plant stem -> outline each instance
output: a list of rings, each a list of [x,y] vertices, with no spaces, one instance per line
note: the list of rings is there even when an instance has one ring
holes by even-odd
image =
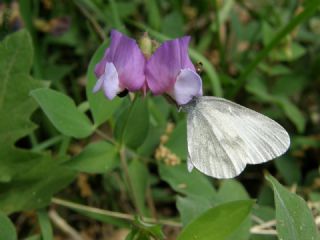
[[[34,147],[33,146],[32,151],[37,152],[39,152],[50,147],[63,140],[65,138],[61,135],[57,136],[56,136],[49,139],[43,142],[42,142]]]
[[[122,147],[120,149],[119,155],[120,153],[120,159],[126,182],[127,182],[128,189],[129,191],[129,195],[131,195],[132,201],[138,214],[142,217],[143,215],[138,203],[134,190],[132,184],[130,176],[127,162],[125,153],[125,149],[126,148]]]
[[[81,6],[82,5],[77,2],[79,1],[73,1],[74,3],[85,17],[87,18],[92,25],[97,34],[103,42],[106,38],[106,37],[103,29],[96,20],[89,12],[88,10]]]
[[[95,133],[96,133],[105,140],[113,144],[116,144],[115,140],[104,133],[100,130],[99,129],[95,129]]]
[[[133,215],[129,214],[111,211],[101,209],[93,207],[91,207],[79,204],[65,200],[57,198],[52,198],[52,203],[72,209],[74,209],[92,213],[115,218],[122,219],[130,221],[134,221],[135,217]],[[150,223],[154,224],[157,223],[173,227],[180,228],[182,227],[182,224],[178,222],[170,220],[159,220],[151,218],[143,218],[144,221]]]
[[[221,65],[223,69],[225,65],[225,56],[223,46],[221,40],[221,23],[220,16],[219,5],[217,0],[215,0],[213,1],[214,5],[216,18],[215,25],[216,23],[216,40],[219,52],[220,62]]]
[[[313,0],[315,1],[310,1],[308,5],[306,6],[304,11],[294,17],[270,42],[257,56],[245,69],[238,80],[234,88],[229,97],[234,98],[237,94],[244,86],[248,78],[248,77],[256,67],[269,53],[273,48],[279,44],[282,39],[293,31],[298,24],[305,20],[309,17],[316,11],[317,11],[319,4],[320,6],[320,1],[318,0]]]

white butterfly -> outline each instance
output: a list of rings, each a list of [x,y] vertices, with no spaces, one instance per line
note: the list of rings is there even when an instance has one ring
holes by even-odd
[[[231,178],[240,174],[244,169],[247,164],[255,164],[262,163],[277,157],[285,153],[290,144],[290,139],[288,134],[284,128],[271,119],[261,114],[235,103],[222,98],[204,96],[195,98],[195,99],[181,108],[187,112],[187,125],[188,157],[188,168],[190,172],[194,167],[207,175],[217,178]]]

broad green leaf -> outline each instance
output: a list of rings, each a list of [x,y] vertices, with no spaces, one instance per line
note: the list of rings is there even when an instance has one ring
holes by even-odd
[[[145,202],[147,190],[149,183],[149,173],[147,167],[142,162],[137,159],[135,159],[130,163],[129,168],[129,174],[131,181],[130,185],[131,184],[133,189],[133,193],[137,202],[139,208],[142,212],[144,215],[148,215],[148,211],[146,207]]]
[[[169,116],[171,106],[163,96],[153,96],[153,97],[149,99],[148,104],[149,102],[149,108],[151,120],[151,124],[152,123],[157,126],[164,126],[167,124],[168,120],[168,114]]]
[[[93,127],[85,114],[78,110],[73,100],[67,96],[54,90],[42,88],[31,91],[31,96],[33,96],[52,123],[60,132],[67,136],[78,138],[83,138],[89,136],[93,131]]]
[[[218,191],[215,195],[213,199],[205,195],[190,195],[186,197],[177,197],[177,207],[180,213],[183,224],[185,225],[194,219],[207,210],[218,204],[239,200],[244,200],[249,199],[249,195],[243,186],[238,182],[234,180],[223,180],[221,185]],[[250,221],[245,221],[249,222],[250,225]],[[236,236],[239,237],[239,234]]]
[[[181,219],[183,226],[185,226],[191,222],[203,213],[214,206],[214,205],[213,201],[203,196],[192,195],[187,197],[182,197],[178,196],[177,199],[176,205],[181,217]]]
[[[31,115],[36,108],[36,104],[29,96],[29,91],[33,89],[41,86],[40,82],[34,80],[29,74],[33,57],[33,50],[30,36],[27,31],[23,30],[9,36],[0,43],[0,114],[1,118],[0,125],[0,182],[8,182],[16,175],[20,174],[29,168],[31,164],[35,162],[32,159],[39,156],[14,147],[14,143],[19,139],[29,134],[36,127],[29,119]]]
[[[300,167],[296,158],[286,155],[275,160],[274,162],[277,169],[288,185],[296,184],[300,183],[301,177]]]
[[[246,200],[250,199],[249,195],[246,190],[241,183],[235,180],[231,179],[227,180],[223,180],[219,189],[217,193],[216,199],[216,203],[223,203],[235,201],[240,200]],[[249,216],[243,221],[243,222],[237,230],[226,239],[231,240],[244,240],[249,239],[250,234],[251,220]]]
[[[149,126],[149,115],[147,103],[147,98],[144,99],[136,95],[137,99],[132,102],[128,108],[123,111],[119,116],[116,123],[115,130],[115,136],[118,141],[133,149],[137,148],[142,145],[146,138],[148,134]]]
[[[53,240],[53,231],[51,223],[49,218],[47,210],[41,209],[37,211],[37,214],[40,227],[42,238],[42,240]]]
[[[203,175],[195,169],[190,173],[188,172],[186,164],[182,164],[175,166],[168,166],[160,163],[159,168],[160,177],[165,181],[170,184],[171,187],[177,192],[188,196],[193,195],[200,196],[204,196],[208,199],[214,199],[216,192],[213,186],[210,182],[207,177]]]
[[[178,237],[177,240],[195,240],[193,239],[202,240],[208,240],[208,236],[210,236],[210,239],[225,239],[229,237],[233,232],[237,230],[245,219],[246,219],[250,212],[253,202],[249,200],[241,200],[220,205],[207,211],[188,225],[187,226]]]
[[[68,185],[73,180],[75,176],[74,172],[69,170],[70,169],[61,166],[61,161],[58,159],[53,159],[48,155],[41,155],[34,160],[38,163],[33,165],[21,175],[16,177],[8,183],[0,184],[0,210],[9,214],[17,211],[28,210],[45,207],[51,201],[52,195]]]
[[[29,91],[42,86],[39,82],[30,77],[29,73],[32,64],[33,54],[32,42],[30,36],[27,31],[23,30],[8,36],[0,45],[0,114],[1,118],[0,125],[0,208],[3,212],[8,213],[28,209],[32,209],[45,206],[50,202],[52,195],[68,184],[74,177],[73,173],[68,170],[59,166],[60,162],[58,159],[52,159],[50,155],[37,153],[24,149],[20,149],[14,145],[17,140],[31,133],[35,126],[30,120],[31,115],[38,106],[29,95]]]
[[[224,203],[232,201],[241,200],[246,200],[250,198],[246,190],[241,183],[235,180],[231,179],[229,180],[225,180],[221,181],[221,185],[217,193],[216,198],[217,203]]]
[[[1,211],[0,213],[0,239],[7,240],[17,240],[17,235],[16,230],[13,224],[9,218],[4,214]]]
[[[105,41],[96,51],[93,56],[90,62],[87,73],[87,77],[86,94],[90,105],[90,109],[92,113],[95,125],[96,126],[100,125],[111,117],[114,112],[119,106],[122,100],[122,99],[117,97],[111,101],[107,99],[104,95],[102,91],[97,93],[93,93],[93,89],[96,83],[97,79],[94,73],[94,69],[96,64],[101,60],[108,45],[108,41]]]
[[[266,178],[272,186],[274,192],[274,196],[276,208],[276,214],[277,228],[278,234],[280,239],[301,240],[312,239],[316,240],[320,238],[319,237],[315,223],[312,214],[305,201],[299,196],[295,194],[290,192],[279,183],[275,178],[270,175],[269,174]]]
[[[175,128],[170,136],[170,137],[166,145],[170,150],[182,159],[187,159],[187,133],[186,120],[183,120],[179,122]]]
[[[104,173],[111,170],[118,165],[119,161],[117,154],[117,150],[115,146],[107,142],[101,141],[99,142],[92,143],[85,147],[85,148],[81,153],[65,163],[65,167],[66,166],[70,168],[81,172],[92,173]]]
[[[151,125],[153,124],[150,124],[148,134],[146,137],[146,138],[142,145],[138,148],[137,153],[142,156],[151,156],[153,155],[155,150],[159,145],[161,135],[163,134],[165,130],[164,127],[156,127]]]

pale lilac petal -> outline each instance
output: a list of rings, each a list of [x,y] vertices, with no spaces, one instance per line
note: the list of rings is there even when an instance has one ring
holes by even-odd
[[[186,68],[195,69],[188,55],[188,45],[191,37],[182,37],[184,38],[176,39],[164,42],[155,52],[148,61],[146,67],[146,77],[148,85],[152,92],[157,95],[171,90],[175,84],[175,80],[181,69]]]
[[[100,77],[103,78],[103,90],[107,98],[109,98],[111,101],[121,90],[121,89],[119,85],[119,80],[117,71],[113,63],[107,63],[105,67],[105,73]]]
[[[182,69],[179,74],[176,80],[172,94],[178,105],[182,105],[186,104],[196,96],[200,96],[202,93],[202,81],[199,75],[194,71],[190,69]]]
[[[102,87],[103,83],[103,78],[104,80],[103,75],[104,74],[102,74],[96,83],[93,90],[94,93],[98,92]]]

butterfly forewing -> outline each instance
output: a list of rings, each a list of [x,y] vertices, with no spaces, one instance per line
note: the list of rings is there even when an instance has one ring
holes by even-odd
[[[241,173],[247,164],[256,164],[268,161],[284,153],[288,148],[290,144],[289,136],[283,127],[271,119],[259,113],[227,100],[220,98],[204,96],[205,97],[199,97],[185,107],[188,114],[188,123],[187,125],[189,161],[198,169],[202,172],[208,175],[219,178],[231,178]]]

